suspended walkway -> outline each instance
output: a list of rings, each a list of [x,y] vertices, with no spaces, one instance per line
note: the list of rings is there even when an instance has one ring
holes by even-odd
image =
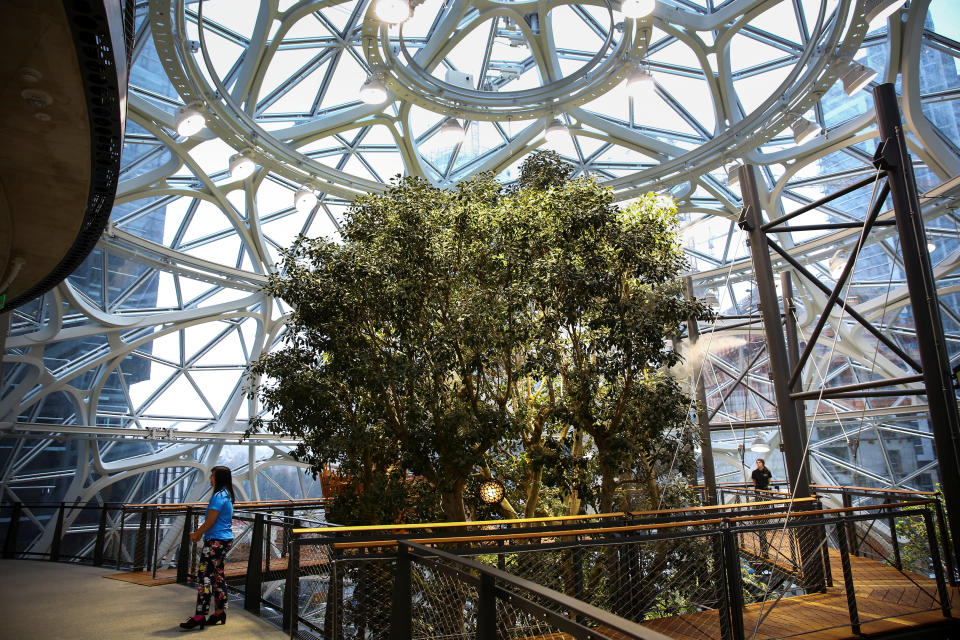
[[[238,504],[235,513],[236,541],[227,562],[228,581],[248,612],[274,617],[289,637],[334,639],[371,638],[529,639],[610,638],[757,640],[788,637],[835,639],[913,632],[916,637],[953,638],[954,614],[960,614],[958,575],[936,494],[822,486],[814,498],[792,500],[787,495],[769,491],[761,502],[743,489],[725,488],[722,504],[653,511],[497,521],[340,528],[324,524],[323,502]],[[69,506],[47,516],[57,521],[60,544],[50,543],[61,560],[87,561],[128,571],[109,576],[141,584],[187,583],[194,571],[196,547],[184,536],[201,514],[203,505],[127,505],[105,508],[85,520],[71,516]],[[37,508],[21,505],[9,522],[3,553],[17,557],[55,557],[25,545],[22,524],[35,520]]]
[[[129,640],[133,638],[184,638],[178,626],[193,610],[195,591],[182,585],[171,585],[150,589],[105,579],[105,568],[25,560],[0,560],[0,618],[4,622],[0,636],[6,640],[24,640],[36,638],[80,640]],[[242,607],[231,604],[228,609],[228,624],[223,635],[231,640],[280,639],[288,636],[267,620],[244,611]]]

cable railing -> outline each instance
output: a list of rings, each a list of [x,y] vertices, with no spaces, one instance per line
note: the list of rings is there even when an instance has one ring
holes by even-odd
[[[343,527],[322,523],[322,502],[237,503],[234,518],[235,541],[225,567],[229,587],[242,595],[244,608],[272,619],[295,638],[522,638],[552,640],[563,637],[766,639],[785,636],[784,629],[874,631],[886,624],[935,624],[949,616],[957,582],[940,502],[928,495],[851,488],[849,500],[872,503],[823,509],[822,496],[792,501],[773,489],[758,502],[752,489],[731,487],[725,504],[647,511],[505,520]],[[194,573],[196,546],[185,536],[203,515],[205,504],[111,505],[87,507],[41,504],[0,505],[5,557],[47,558],[142,570],[156,578],[160,572],[186,583]],[[53,536],[45,553],[36,544],[51,529]],[[824,488],[838,492],[842,501],[845,488]]]
[[[188,535],[205,517],[206,503],[169,503],[78,505],[62,503],[17,502],[0,505],[0,530],[3,542],[2,557],[72,561],[137,572],[147,571],[155,580],[160,572],[173,570],[177,581],[183,583],[195,574],[198,546],[190,541]],[[260,512],[271,515],[270,525],[282,538],[279,546],[285,550],[290,531],[295,527],[314,525],[331,526],[324,520],[326,498],[276,501],[238,501],[235,505],[235,519],[238,524]],[[241,524],[241,537],[247,536]]]
[[[847,627],[853,634],[908,620],[934,625],[950,615],[950,596],[932,500],[926,499],[848,508],[758,512],[751,502],[716,516],[669,522],[636,520],[631,524],[596,521],[489,529],[423,525],[402,530],[295,529],[287,572],[282,581],[283,626],[295,637],[339,638],[559,638],[561,632],[577,637],[655,637],[652,632],[675,638],[760,639],[782,637],[787,629],[810,631]],[[889,520],[916,524],[925,532],[918,553],[896,559],[869,534],[859,538],[860,548],[870,547],[871,554],[852,554],[848,526]],[[550,591],[521,595],[551,614],[497,604],[496,627],[489,616],[481,616],[480,580],[492,581],[506,603],[509,588],[496,581],[505,574]],[[570,598],[635,626],[631,632],[582,615],[568,606]],[[556,625],[558,618],[577,622],[580,635]],[[492,606],[488,593],[484,611]],[[410,591],[397,591],[402,582]]]

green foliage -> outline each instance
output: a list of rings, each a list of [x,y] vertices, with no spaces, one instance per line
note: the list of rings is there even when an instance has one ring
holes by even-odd
[[[932,574],[933,570],[932,560],[927,529],[923,517],[919,516],[898,517],[895,522],[895,530],[899,541],[901,564],[904,570],[925,575]],[[934,533],[935,539],[942,553],[944,542],[941,536],[940,528],[934,525]],[[945,504],[942,508],[944,518],[948,518]],[[893,564],[893,558],[887,558],[887,564]],[[942,490],[938,483],[935,488],[938,493]],[[943,504],[942,497],[938,495],[937,499]],[[935,514],[932,521],[936,522]]]
[[[902,565],[905,570],[925,575],[931,573],[931,557],[926,527],[923,518],[919,516],[897,518],[895,529],[900,542],[900,552]],[[893,559],[889,558],[886,563],[893,564]]]
[[[332,463],[352,481],[333,509],[347,522],[386,522],[402,518],[428,520],[441,512],[450,521],[492,514],[468,492],[480,470],[504,480],[509,498],[496,510],[512,516],[514,502],[527,514],[577,512],[587,504],[611,510],[618,487],[641,486],[649,505],[663,502],[658,483],[693,471],[693,440],[688,436],[689,398],[664,371],[679,361],[669,342],[689,316],[706,314],[703,304],[685,300],[677,274],[686,266],[677,238],[676,206],[668,199],[650,193],[624,209],[614,205],[612,193],[590,179],[568,179],[572,169],[552,153],[536,153],[524,163],[518,184],[506,190],[489,175],[481,175],[445,191],[416,178],[397,179],[385,193],[358,198],[343,224],[343,244],[302,237],[285,253],[281,272],[271,277],[267,289],[292,307],[284,347],[256,360],[249,368],[270,421],[252,420],[252,428],[294,435],[305,442],[295,453],[316,470]],[[423,481],[409,483],[407,471]]]

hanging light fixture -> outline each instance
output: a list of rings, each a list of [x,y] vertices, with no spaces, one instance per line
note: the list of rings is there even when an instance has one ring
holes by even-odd
[[[309,213],[316,205],[318,201],[318,198],[314,191],[305,187],[301,187],[296,193],[294,197],[294,204],[297,211],[301,213]]]
[[[852,96],[866,87],[878,74],[876,71],[850,59],[847,69],[840,76],[843,86],[845,92],[848,96]]]
[[[828,269],[834,280],[838,280],[845,268],[849,258],[849,253],[841,248],[836,251],[828,260]]]
[[[568,127],[558,118],[553,118],[545,129],[544,134],[547,142],[553,146],[556,146],[570,140],[571,135]]]
[[[505,489],[503,484],[493,479],[489,479],[480,484],[478,491],[478,496],[481,502],[488,505],[497,504],[503,500],[505,493]]]
[[[243,180],[252,175],[256,167],[253,161],[245,151],[231,156],[229,160],[229,167],[231,178],[238,180]]]
[[[438,133],[439,139],[442,145],[448,147],[452,147],[462,143],[466,135],[466,129],[462,127],[457,119],[449,116],[442,124]]]
[[[656,85],[654,77],[648,70],[641,68],[637,68],[628,75],[626,83],[626,87],[629,95],[633,98],[635,102],[640,102],[652,100],[656,95]]]
[[[937,247],[935,243],[931,241],[928,241],[927,246],[928,253],[933,253],[936,249]]]
[[[821,127],[817,124],[801,116],[799,116],[791,127],[794,136],[795,144],[801,145],[811,140],[820,133]]]
[[[360,98],[364,103],[372,105],[381,104],[387,100],[388,94],[386,85],[373,75],[369,75],[360,87],[359,94]]]
[[[623,0],[621,7],[621,11],[625,17],[632,19],[639,19],[647,17],[654,11],[656,4],[656,0]]]
[[[403,22],[410,18],[412,12],[410,4],[407,0],[379,0],[374,7],[374,11],[377,18],[383,22],[390,24],[398,24]]]
[[[750,446],[750,451],[757,453],[766,453],[770,452],[771,448],[769,444],[766,440],[762,435],[758,435],[753,441]]]
[[[189,137],[199,132],[205,125],[205,117],[197,108],[190,106],[181,106],[176,109],[175,116],[177,134],[184,137]]]
[[[868,0],[866,4],[865,13],[866,19],[868,23],[873,23],[887,18],[905,4],[907,0]]]
[[[739,168],[743,165],[740,163],[735,161],[726,166],[727,182],[728,186],[736,186],[739,182]]]

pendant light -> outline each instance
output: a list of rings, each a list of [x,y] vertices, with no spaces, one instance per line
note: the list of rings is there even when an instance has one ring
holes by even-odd
[[[231,156],[229,160],[229,168],[231,177],[236,180],[243,180],[250,176],[255,171],[256,165],[246,152],[241,152]]]
[[[386,86],[379,79],[371,75],[366,78],[359,91],[359,95],[362,101],[367,104],[374,105],[381,104],[387,100],[388,94]]]

